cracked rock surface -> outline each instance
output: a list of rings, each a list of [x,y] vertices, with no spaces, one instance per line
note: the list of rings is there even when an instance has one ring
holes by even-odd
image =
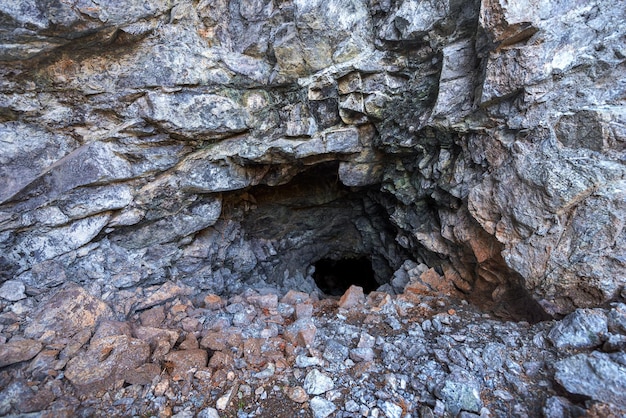
[[[240,416],[298,416],[562,416],[623,414],[626,276],[626,48],[626,3],[620,1],[388,0],[201,0],[59,1],[17,0],[0,2],[0,414]]]

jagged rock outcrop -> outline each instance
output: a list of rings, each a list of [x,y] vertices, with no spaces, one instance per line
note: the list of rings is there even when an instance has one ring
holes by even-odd
[[[622,2],[397,0],[275,1],[271,0],[108,2],[45,2],[23,1],[0,3],[0,142],[0,280],[23,283],[27,295],[37,295],[67,280],[82,283],[98,295],[175,280],[215,293],[234,292],[246,283],[309,291],[315,287],[311,267],[322,258],[370,257],[380,285],[389,282],[407,259],[433,268],[459,291],[484,296],[511,307],[527,294],[548,313],[557,315],[624,297],[626,233],[625,159],[626,140],[624,19],[626,8]]]

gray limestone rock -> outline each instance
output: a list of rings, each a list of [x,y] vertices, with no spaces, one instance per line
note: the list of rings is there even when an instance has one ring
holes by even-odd
[[[227,294],[249,286],[261,285],[315,292],[315,265],[319,260],[368,257],[377,283],[400,292],[410,282],[414,293],[465,294],[487,299],[512,317],[536,321],[620,300],[624,294],[626,113],[624,109],[624,3],[559,1],[369,1],[362,0],[173,2],[162,0],[50,2],[19,0],[0,4],[3,31],[0,57],[0,281],[21,281],[29,292],[44,292],[68,280],[99,291],[117,304],[118,293],[178,281],[192,288]],[[300,346],[315,344],[315,324],[299,328],[287,324],[291,341]],[[161,303],[157,297],[146,305],[137,299],[115,306],[120,315]],[[565,329],[551,334],[557,346],[591,346],[597,341],[566,343]],[[400,270],[406,260],[432,270],[427,279],[413,280],[424,272]],[[609,319],[610,333],[621,333],[618,320]],[[602,344],[603,332],[590,328]],[[402,321],[388,320],[398,331]]]
[[[349,353],[349,348],[345,346],[339,342],[335,340],[330,340],[326,345],[326,347],[323,353],[323,357],[327,360],[332,364],[340,364],[348,357]]]
[[[317,396],[312,398],[310,402],[310,407],[312,411],[315,418],[325,418],[329,416],[336,411],[336,407],[333,402],[327,400],[321,397]]]
[[[437,397],[441,399],[450,413],[456,415],[461,411],[480,412],[482,405],[482,401],[480,397],[480,383],[465,371],[449,375],[437,390]]]
[[[140,104],[142,117],[154,122],[160,127],[170,133],[190,139],[212,139],[247,130],[249,115],[245,108],[229,98],[212,94],[205,94],[194,92],[158,93],[149,93],[145,98],[145,103]]]
[[[595,400],[614,404],[623,408],[626,407],[626,396],[623,389],[626,384],[626,367],[623,353],[609,354],[595,351],[590,354],[578,354],[555,363],[555,379],[570,393],[588,396]]]
[[[334,389],[334,384],[332,379],[328,376],[316,369],[313,369],[306,375],[303,386],[308,395],[318,395],[323,394],[330,390]]]
[[[558,349],[575,348],[593,348],[601,345],[607,337],[607,318],[605,313],[599,310],[583,309],[579,309],[564,318],[553,327],[548,334],[548,338]]]
[[[0,298],[10,301],[14,302],[26,298],[25,291],[25,285],[21,281],[15,280],[6,280],[0,287]]]
[[[40,126],[22,123],[15,121],[8,121],[0,124],[0,134],[3,146],[0,156],[0,173],[4,180],[0,190],[0,201],[4,201],[12,197],[19,192],[42,173],[46,168],[72,151],[75,146],[71,138],[49,132]]]

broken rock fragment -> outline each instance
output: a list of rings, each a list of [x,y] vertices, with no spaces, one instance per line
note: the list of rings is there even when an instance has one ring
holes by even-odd
[[[24,332],[25,336],[36,339],[49,338],[54,335],[65,336],[71,336],[83,330],[93,330],[100,320],[110,318],[112,314],[110,307],[102,301],[92,296],[82,287],[74,285],[69,285],[58,292],[38,308],[31,323],[27,326]]]
[[[92,341],[87,351],[73,358],[68,362],[64,376],[82,393],[95,393],[111,389],[117,381],[133,380],[130,376],[136,368],[147,362],[150,352],[149,343],[123,335],[107,337]]]
[[[41,351],[43,344],[38,341],[27,339],[25,340],[21,340],[11,341],[4,344],[0,344],[0,367],[4,367],[16,363],[32,359],[34,357]]]

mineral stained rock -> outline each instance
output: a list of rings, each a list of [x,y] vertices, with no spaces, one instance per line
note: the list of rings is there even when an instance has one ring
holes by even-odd
[[[380,2],[361,0],[302,1],[240,0],[209,2],[131,1],[60,3],[21,0],[1,3],[0,92],[0,278],[7,301],[42,293],[68,279],[89,287],[97,294],[162,284],[170,280],[219,295],[237,291],[246,284],[311,292],[315,287],[312,267],[317,260],[370,257],[378,283],[412,281],[405,273],[393,275],[408,262],[430,268],[438,283],[419,287],[434,292],[476,292],[510,308],[560,315],[625,297],[626,267],[626,147],[624,2],[404,0]],[[125,307],[126,311],[149,308],[150,298],[141,306]]]

